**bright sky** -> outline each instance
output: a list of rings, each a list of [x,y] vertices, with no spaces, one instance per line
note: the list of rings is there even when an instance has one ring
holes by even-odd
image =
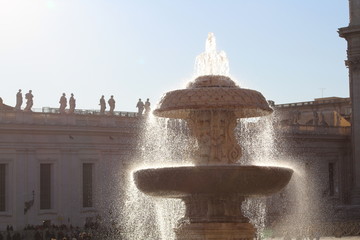
[[[114,94],[117,111],[136,111],[135,106],[138,98],[149,98],[154,107],[164,92],[183,87],[186,82],[192,79],[195,56],[204,51],[207,32],[215,32],[218,50],[226,51],[230,65],[230,73],[240,86],[261,91],[265,97],[278,103],[309,101],[319,97],[348,97],[348,73],[344,63],[346,56],[346,41],[338,37],[337,28],[348,26],[348,1],[342,0],[160,0],[0,0],[0,74],[1,86],[0,95],[6,104],[14,106],[16,93],[20,87],[24,95],[30,88],[33,92],[35,108],[47,107],[59,107],[59,100],[63,91],[69,97],[73,92],[77,101],[77,108],[90,109],[97,109],[101,95],[107,99]]]

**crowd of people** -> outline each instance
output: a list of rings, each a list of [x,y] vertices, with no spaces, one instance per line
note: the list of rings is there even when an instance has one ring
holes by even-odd
[[[113,226],[102,226],[98,223],[87,223],[83,228],[64,225],[56,226],[58,225],[29,225],[24,228],[23,231],[14,231],[12,227],[7,227],[6,231],[0,232],[0,240],[99,240],[114,239],[121,239],[120,229]]]
[[[60,106],[59,107],[59,112],[62,114],[67,113],[72,114],[75,112],[76,104],[76,100],[72,92],[68,102],[65,92],[63,93],[59,101]],[[144,104],[140,98],[136,106],[138,109],[138,116],[142,116],[143,114],[147,115],[151,111],[149,97]],[[33,97],[32,90],[29,90],[29,92],[25,94],[26,104],[24,111],[32,111],[33,101]],[[23,103],[23,98],[22,91],[23,90],[19,89],[16,95],[16,101],[15,110],[20,111]],[[115,104],[116,102],[113,95],[107,101],[109,108],[108,114],[112,115],[114,114]],[[100,114],[105,114],[106,106],[107,108],[106,101],[104,95],[102,95],[99,101],[100,109]],[[69,103],[69,108],[67,111],[66,109]]]

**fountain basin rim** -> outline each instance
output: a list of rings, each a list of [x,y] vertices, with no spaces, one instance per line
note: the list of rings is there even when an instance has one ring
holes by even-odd
[[[276,193],[285,187],[290,180],[293,173],[293,169],[282,167],[259,166],[249,165],[245,166],[241,165],[202,165],[200,166],[168,167],[164,168],[156,168],[142,169],[135,171],[133,175],[135,183],[139,190],[150,196],[172,198],[183,198],[198,194],[202,195],[217,196],[228,196],[232,195],[243,196],[265,196]]]
[[[189,82],[189,83],[186,88],[188,89],[191,88],[213,87],[226,87],[235,88],[235,87],[239,88],[239,87],[230,77],[222,75],[201,75],[203,76],[199,76],[193,81]]]
[[[269,106],[266,100],[260,92],[254,90],[235,87],[203,87],[201,88],[181,89],[168,92],[163,96],[158,106],[154,111],[154,115],[161,117],[184,119],[188,119],[190,111],[213,110],[220,110],[234,111],[236,118],[243,118],[264,116],[274,112]]]

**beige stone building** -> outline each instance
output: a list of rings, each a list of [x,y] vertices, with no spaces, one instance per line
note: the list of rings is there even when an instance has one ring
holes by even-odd
[[[137,142],[137,134],[140,120],[132,113],[118,113],[114,115],[99,115],[95,113],[77,114],[64,114],[41,112],[31,112],[4,110],[0,112],[0,230],[4,230],[7,225],[13,225],[18,230],[29,224],[36,225],[47,223],[58,225],[64,224],[76,226],[83,226],[86,221],[94,221],[96,217],[103,215],[103,211],[109,211],[104,207],[111,197],[112,186],[119,176],[119,172],[125,171],[127,162],[133,155]]]
[[[64,224],[78,226],[83,226],[86,221],[93,221],[107,211],[106,204],[116,204],[116,200],[111,191],[118,190],[110,187],[120,178],[118,174],[126,172],[129,162],[137,151],[137,143],[142,121],[135,113],[118,113],[114,115],[100,115],[95,112],[77,110],[76,114],[60,114],[54,109],[46,109],[42,112],[32,112],[16,111],[8,108],[0,112],[0,230],[10,224],[20,229],[29,224],[41,224],[45,221],[57,225]],[[324,98],[306,102],[275,105],[276,132],[283,139],[277,144],[283,157],[295,156],[300,165],[306,168],[310,179],[321,179],[321,186],[316,186],[321,199],[330,199],[338,206],[351,206],[351,195],[354,172],[351,166],[351,129],[349,121],[351,117],[351,103],[349,98]],[[315,184],[309,181],[309,189]]]
[[[360,205],[360,135],[360,2],[357,0],[349,0],[349,12],[350,17],[349,26],[339,29],[339,35],[347,41],[347,59],[345,63],[349,70],[349,76],[350,96],[352,103],[352,116],[351,120],[352,126],[351,142],[352,154],[352,168],[354,172],[353,177],[351,199],[353,204]]]
[[[276,117],[276,131],[281,140],[278,145],[279,150],[284,157],[293,157],[299,161],[300,166],[303,166],[309,181],[307,184],[309,188],[315,187],[319,194],[318,198],[327,199],[331,199],[335,205],[340,206],[351,204],[351,183],[354,177],[351,166],[351,126],[350,122],[351,116],[351,103],[349,98],[341,98],[334,97],[330,98],[323,98],[312,101],[287,104],[281,104],[274,106]]]
[[[55,109],[46,109],[42,112],[30,112],[16,111],[0,102],[0,230],[11,224],[18,230],[29,224],[41,224],[45,221],[54,224],[70,224],[81,227],[85,222],[96,218],[108,209],[103,207],[109,202],[112,182],[118,177],[118,173],[126,171],[128,162],[137,150],[137,139],[141,125],[141,118],[136,117],[134,113],[117,113],[113,115],[102,115],[89,111],[79,111],[74,114],[59,114]],[[276,117],[275,128],[282,141],[277,143],[281,157],[295,156],[308,175],[308,179],[318,182],[316,190],[320,200],[329,200],[340,214],[342,220],[359,218],[360,154],[360,85],[360,5],[358,0],[350,0],[350,23],[348,27],[340,29],[340,35],[348,41],[348,58],[346,62],[350,73],[350,98],[323,98],[306,102],[274,105]],[[308,182],[309,186],[314,183]]]

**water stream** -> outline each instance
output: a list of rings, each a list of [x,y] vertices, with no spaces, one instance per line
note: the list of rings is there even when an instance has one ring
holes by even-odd
[[[124,230],[124,238],[130,240],[155,240],[159,239],[168,240],[176,239],[173,230],[176,226],[177,222],[184,214],[184,206],[180,200],[162,199],[156,199],[149,197],[138,191],[132,180],[132,172],[138,169],[174,166],[192,166],[191,154],[196,147],[196,141],[190,137],[186,122],[182,120],[175,120],[160,118],[156,118],[150,114],[146,120],[140,139],[139,145],[140,153],[132,161],[129,167],[128,178],[124,184],[126,191],[122,211]],[[303,193],[305,184],[293,184],[295,180],[304,183],[304,173],[295,161],[289,161],[278,146],[281,136],[277,135],[274,126],[276,116],[270,116],[257,119],[240,120],[236,132],[239,141],[243,147],[244,153],[243,157],[239,160],[239,164],[294,167],[297,176],[292,181],[291,186],[298,209],[308,207],[306,202],[308,195]],[[205,51],[196,58],[195,69],[195,76],[212,75],[218,75],[229,76],[229,64],[225,52],[217,52],[215,36],[210,32],[206,41]],[[268,200],[264,198],[247,199],[242,207],[244,212],[254,224],[260,234],[264,235],[267,222]],[[277,207],[282,208],[286,203],[281,203],[281,199],[279,205],[271,204]],[[303,215],[303,222],[308,221],[310,217]],[[273,199],[281,198],[278,193]],[[281,162],[282,157],[287,160]],[[284,192],[291,192],[289,189]]]

